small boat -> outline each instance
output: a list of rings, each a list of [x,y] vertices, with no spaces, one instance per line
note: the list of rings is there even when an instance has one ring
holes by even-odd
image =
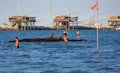
[[[65,40],[62,39],[62,35],[61,35],[58,37],[53,37],[53,35],[52,33],[49,37],[45,38],[37,38],[25,39],[20,39],[19,42],[60,42]],[[83,42],[88,41],[84,39],[78,40],[72,39],[68,39],[68,41],[73,42],[78,41]],[[8,41],[11,42],[15,42],[15,40],[11,40],[13,41]]]

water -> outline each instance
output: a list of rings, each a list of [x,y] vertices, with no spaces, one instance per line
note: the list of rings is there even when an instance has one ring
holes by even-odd
[[[18,39],[29,38],[37,38],[41,37],[41,38],[49,36],[52,33],[54,33],[55,38],[64,32],[61,30],[56,30],[58,31],[52,30],[41,30],[35,31],[31,30],[33,31],[0,31],[0,73],[119,73],[120,67],[120,45],[119,47],[120,41],[120,31],[110,30],[100,30],[99,33],[99,49],[97,52],[96,45],[96,30],[81,30],[81,39],[86,39],[89,41],[83,42],[66,42],[68,43],[62,42],[36,42],[38,43],[30,42],[24,42],[20,43],[20,48],[18,49],[14,48],[15,44],[16,43],[8,43],[8,41],[14,39],[14,37],[18,36],[20,38]],[[76,30],[70,30],[72,31],[68,31],[68,38],[75,39],[75,34]]]

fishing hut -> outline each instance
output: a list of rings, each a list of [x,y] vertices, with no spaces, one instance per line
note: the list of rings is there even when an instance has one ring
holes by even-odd
[[[74,25],[75,27],[77,25],[78,27],[78,17],[74,17],[66,16],[56,16],[54,20],[54,26],[55,24],[54,29],[62,29],[66,30],[69,29],[69,26],[72,25],[74,29]]]
[[[22,16],[13,16],[9,18],[9,22],[13,23],[12,24],[12,27],[14,27],[14,29],[19,30],[29,30],[33,29],[34,24],[36,21],[36,17],[32,17]]]
[[[113,27],[114,28],[120,27],[120,16],[110,16],[109,21],[108,19],[109,26]]]

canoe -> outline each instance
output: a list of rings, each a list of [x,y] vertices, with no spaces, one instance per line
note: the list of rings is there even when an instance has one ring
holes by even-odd
[[[28,39],[28,38],[23,39],[19,39],[19,42],[62,42],[60,41],[64,42],[63,38],[62,40],[62,35],[61,35],[58,37],[53,37],[53,35],[52,33],[49,37],[45,38],[32,38]],[[69,42],[77,42],[75,41],[79,42],[83,42],[88,41],[84,39],[78,40],[72,39],[68,39]],[[8,41],[11,42],[15,42],[15,40],[11,40],[13,41]]]
[[[58,38],[40,38],[28,39],[20,39],[19,42],[64,42],[64,40],[60,37],[56,37]],[[82,39],[80,40],[68,39],[68,42],[86,42],[88,40]],[[11,40],[13,41],[8,41],[11,42],[15,42],[15,40]]]

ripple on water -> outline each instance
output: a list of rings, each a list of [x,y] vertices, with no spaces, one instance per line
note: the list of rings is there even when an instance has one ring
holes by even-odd
[[[91,72],[80,70],[73,70],[68,73],[89,73]]]
[[[50,70],[41,72],[42,73],[61,73],[59,71],[53,70]]]
[[[84,62],[87,63],[91,63],[91,64],[102,63],[100,61],[88,60]]]
[[[100,71],[102,70],[103,71],[113,71],[114,69],[115,68],[104,66],[106,67],[101,67],[101,68],[97,70]]]
[[[26,53],[24,53],[19,55],[18,56],[18,57],[29,58],[31,58],[30,54]]]

